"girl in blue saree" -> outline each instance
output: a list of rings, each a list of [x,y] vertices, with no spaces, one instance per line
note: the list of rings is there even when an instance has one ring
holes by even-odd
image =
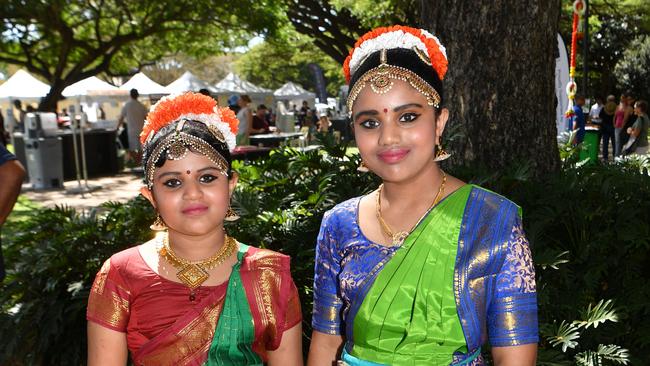
[[[344,66],[349,85],[348,105],[363,166],[382,178],[383,183],[375,192],[340,203],[324,216],[317,244],[314,286],[313,332],[308,365],[332,365],[335,361],[347,365],[481,365],[485,363],[480,350],[489,343],[495,365],[534,365],[538,339],[535,276],[529,246],[523,232],[519,209],[513,202],[480,187],[466,184],[440,170],[437,162],[448,156],[440,146],[440,138],[448,117],[448,110],[442,107],[442,81],[447,68],[445,49],[435,37],[426,31],[402,26],[375,29],[358,40]]]

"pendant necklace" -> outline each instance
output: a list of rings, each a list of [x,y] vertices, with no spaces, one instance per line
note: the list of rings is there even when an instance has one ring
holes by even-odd
[[[381,184],[377,192],[376,201],[376,216],[381,228],[385,235],[392,239],[390,246],[401,246],[405,240],[429,211],[439,202],[444,192],[447,175],[442,170],[442,181],[435,197],[430,207],[418,221],[407,231],[401,231],[394,233],[390,227],[385,221],[382,216],[381,209],[381,194],[383,190],[383,184]]]
[[[159,246],[158,251],[159,255],[170,263],[174,267],[179,270],[176,275],[181,282],[190,288],[189,301],[195,301],[195,290],[209,278],[209,271],[222,263],[233,254],[237,247],[237,241],[233,238],[225,235],[224,244],[215,254],[208,258],[197,261],[190,261],[180,257],[174,252],[169,243],[169,236],[166,231],[162,237],[162,245]]]

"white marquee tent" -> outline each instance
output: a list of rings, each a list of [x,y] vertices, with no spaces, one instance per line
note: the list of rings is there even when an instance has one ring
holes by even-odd
[[[128,91],[132,89],[137,89],[140,95],[164,94],[168,94],[170,93],[167,88],[157,83],[149,78],[144,73],[140,72],[140,73],[135,74],[132,78],[122,85],[121,85],[119,89]]]
[[[292,82],[287,82],[281,87],[274,91],[273,94],[276,100],[285,100],[308,99],[315,99],[315,93],[307,91],[299,85]]]
[[[122,95],[126,94],[118,89],[118,88],[92,75],[91,77],[84,79],[65,88],[62,93],[63,97],[85,96],[92,95],[99,96]]]
[[[219,90],[219,93],[236,94],[246,94],[259,96],[264,95],[268,95],[272,94],[272,91],[255,85],[253,83],[243,80],[235,74],[231,72],[223,79],[216,84],[215,88]]]
[[[189,91],[197,92],[201,89],[207,89],[214,93],[218,91],[214,88],[210,87],[207,83],[201,80],[189,71],[186,71],[182,76],[165,87],[169,93],[177,94]]]
[[[39,99],[46,96],[50,89],[50,86],[37,79],[26,71],[21,69],[15,73],[4,83],[0,87],[0,99],[6,98],[25,99]]]

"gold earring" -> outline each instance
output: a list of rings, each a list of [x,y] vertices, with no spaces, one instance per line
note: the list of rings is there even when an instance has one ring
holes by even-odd
[[[445,151],[441,144],[437,144],[435,147],[435,155],[434,160],[435,162],[439,162],[448,159],[451,155]]]
[[[225,217],[224,220],[230,222],[238,220],[241,217],[229,206]]]
[[[163,231],[167,230],[167,226],[160,216],[160,214],[158,214],[155,220],[151,226],[150,224],[150,229],[156,231]]]
[[[363,160],[362,159],[357,169],[357,171],[361,172],[366,173],[370,171]]]

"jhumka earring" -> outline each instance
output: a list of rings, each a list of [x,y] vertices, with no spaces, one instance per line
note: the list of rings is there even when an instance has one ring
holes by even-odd
[[[150,224],[150,229],[154,230],[155,231],[163,231],[167,230],[167,226],[160,216],[160,214],[158,214],[155,220],[151,226]]]
[[[225,217],[224,220],[230,222],[238,220],[241,217],[229,206]]]
[[[441,144],[435,146],[435,155],[434,160],[435,162],[439,162],[448,159],[451,155],[445,151]]]
[[[357,169],[357,171],[365,173],[369,172],[369,170],[364,161],[362,159]]]

